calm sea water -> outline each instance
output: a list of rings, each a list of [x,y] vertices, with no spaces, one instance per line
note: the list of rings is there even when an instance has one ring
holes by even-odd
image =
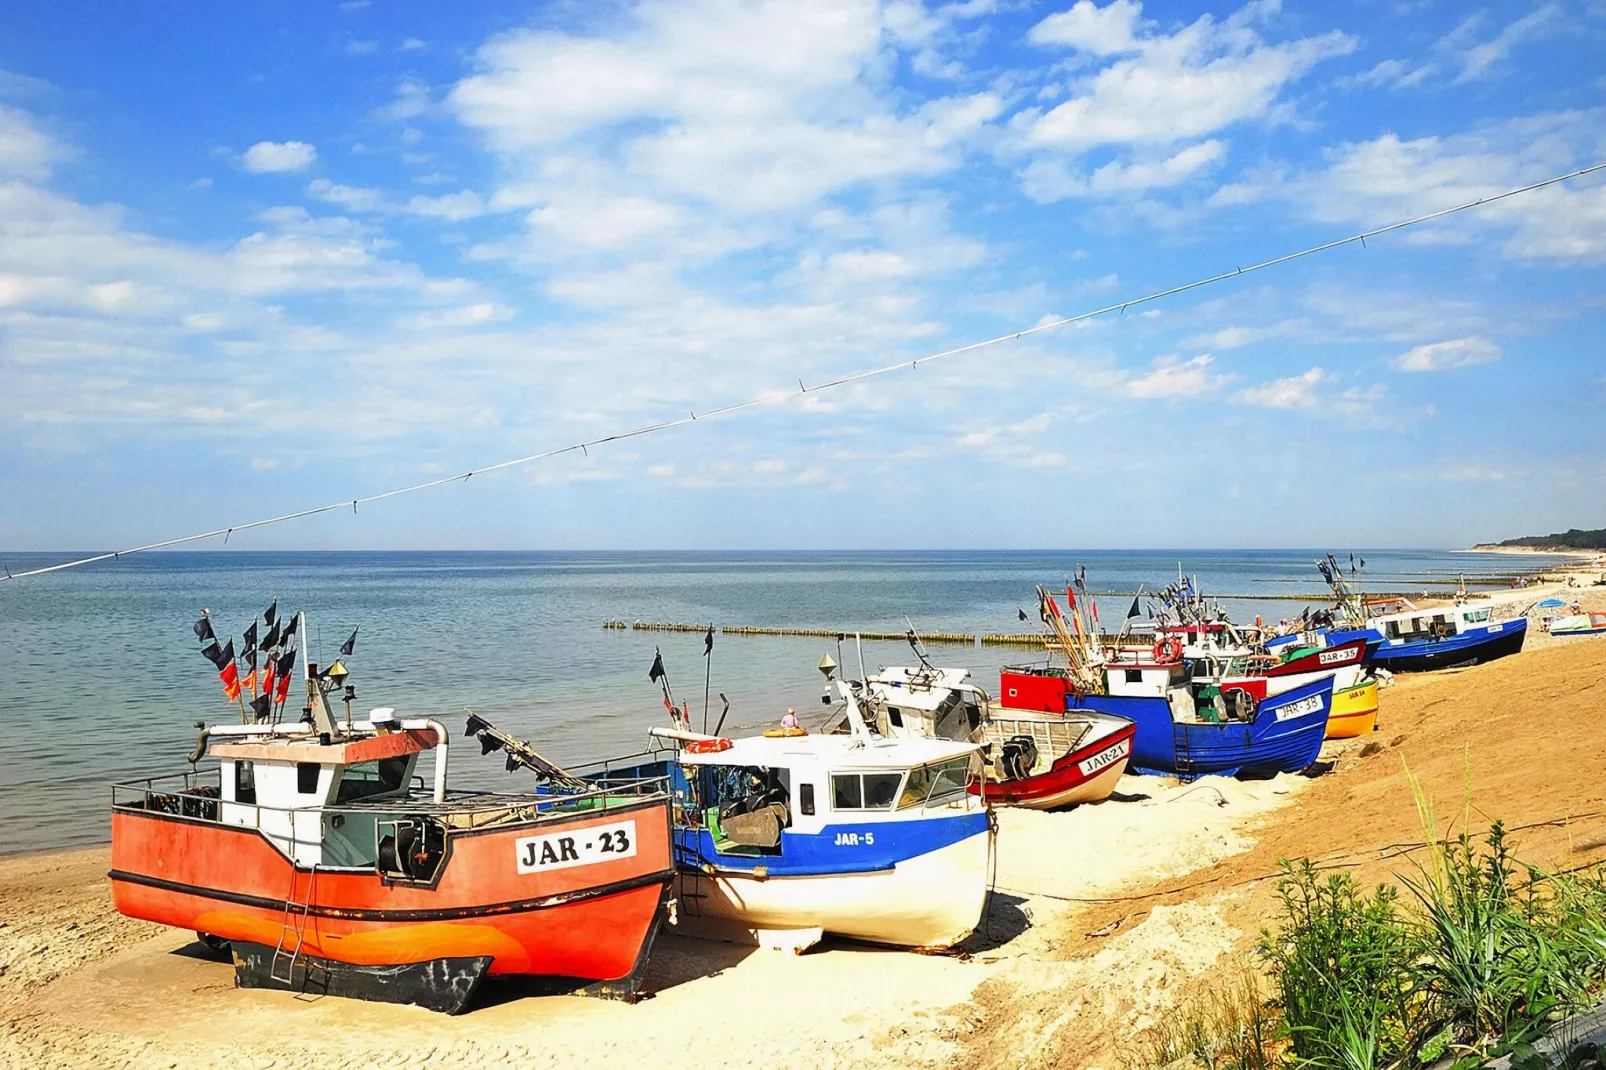
[[[160,553],[0,585],[0,854],[106,841],[109,782],[183,769],[197,720],[235,720],[189,628],[203,606],[211,610],[221,640],[239,633],[275,598],[281,611],[307,610],[315,662],[326,663],[355,626],[361,629],[351,666],[358,716],[375,706],[394,706],[405,716],[437,716],[457,733],[465,706],[528,738],[555,760],[572,761],[640,750],[649,725],[665,722],[658,690],[646,677],[656,647],[661,648],[676,692],[701,716],[704,679],[701,635],[602,630],[604,618],[901,631],[906,617],[927,632],[1025,632],[1016,607],[1033,612],[1034,584],[1060,585],[1081,561],[1092,589],[1125,592],[1174,580],[1179,559],[1210,593],[1259,596],[1227,603],[1235,619],[1295,616],[1301,603],[1266,599],[1267,595],[1306,591],[1317,605],[1323,588],[1311,564],[1315,551],[621,553],[526,552]],[[821,709],[822,681],[814,666],[835,644],[824,639],[717,637],[711,670],[715,716],[721,691],[731,700],[730,728],[771,723],[790,705],[805,713]],[[1465,573],[1469,581],[1534,570],[1539,559],[1422,551],[1367,551],[1366,583],[1372,590],[1418,590]],[[984,687],[995,687],[999,665],[1033,657],[1025,650],[936,646],[936,663],[971,667]],[[519,786],[498,761],[463,747],[451,759],[457,786]],[[903,643],[866,643],[869,667],[912,661]],[[68,558],[68,554],[6,554],[3,562],[13,571]],[[1110,594],[1099,605],[1106,625],[1120,617],[1130,600]]]

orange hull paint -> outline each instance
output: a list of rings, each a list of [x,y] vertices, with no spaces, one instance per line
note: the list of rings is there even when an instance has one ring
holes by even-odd
[[[257,831],[167,815],[115,809],[112,821],[112,883],[115,905],[124,914],[242,942],[278,947],[285,920],[285,901],[311,902],[302,943],[306,953],[353,965],[389,967],[452,957],[492,956],[490,974],[528,974],[610,981],[628,975],[637,964],[672,876],[668,804],[657,802],[485,830],[454,830],[435,886],[388,881],[373,870],[300,870]],[[627,819],[635,820],[635,856],[525,875],[518,873],[516,840],[533,835],[577,832]]]

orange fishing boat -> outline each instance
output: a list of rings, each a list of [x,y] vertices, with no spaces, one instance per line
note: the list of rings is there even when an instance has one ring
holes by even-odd
[[[538,772],[538,790],[523,795],[447,790],[449,732],[437,720],[398,718],[392,709],[375,709],[366,721],[351,721],[349,688],[344,722],[331,715],[326,696],[346,678],[342,662],[322,674],[303,660],[308,703],[299,722],[258,721],[202,727],[190,762],[215,758],[217,766],[113,786],[111,886],[116,907],[126,915],[195,931],[213,949],[231,951],[239,987],[271,987],[415,1004],[455,1014],[466,1007],[485,976],[528,975],[568,979],[567,989],[634,999],[673,881],[669,798],[662,780],[610,783],[604,791],[530,755],[515,759]],[[434,757],[430,786],[414,775],[425,753]]]

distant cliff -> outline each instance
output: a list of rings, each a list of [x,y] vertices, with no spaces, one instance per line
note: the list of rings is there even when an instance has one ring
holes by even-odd
[[[1566,532],[1540,536],[1530,536],[1511,539],[1491,544],[1480,544],[1473,549],[1504,548],[1524,548],[1538,550],[1606,550],[1606,529],[1570,529]]]

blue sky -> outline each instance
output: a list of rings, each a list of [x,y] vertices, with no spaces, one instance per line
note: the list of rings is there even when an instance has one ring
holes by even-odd
[[[1439,2],[1189,4],[692,0],[684,3],[147,5],[5,4],[0,64],[0,548],[117,547],[353,497],[994,335],[1606,160],[1606,2],[1595,0],[1476,6]],[[1449,545],[1605,521],[1606,182],[1593,178],[1147,307],[822,395],[232,540],[246,547],[832,547]]]

